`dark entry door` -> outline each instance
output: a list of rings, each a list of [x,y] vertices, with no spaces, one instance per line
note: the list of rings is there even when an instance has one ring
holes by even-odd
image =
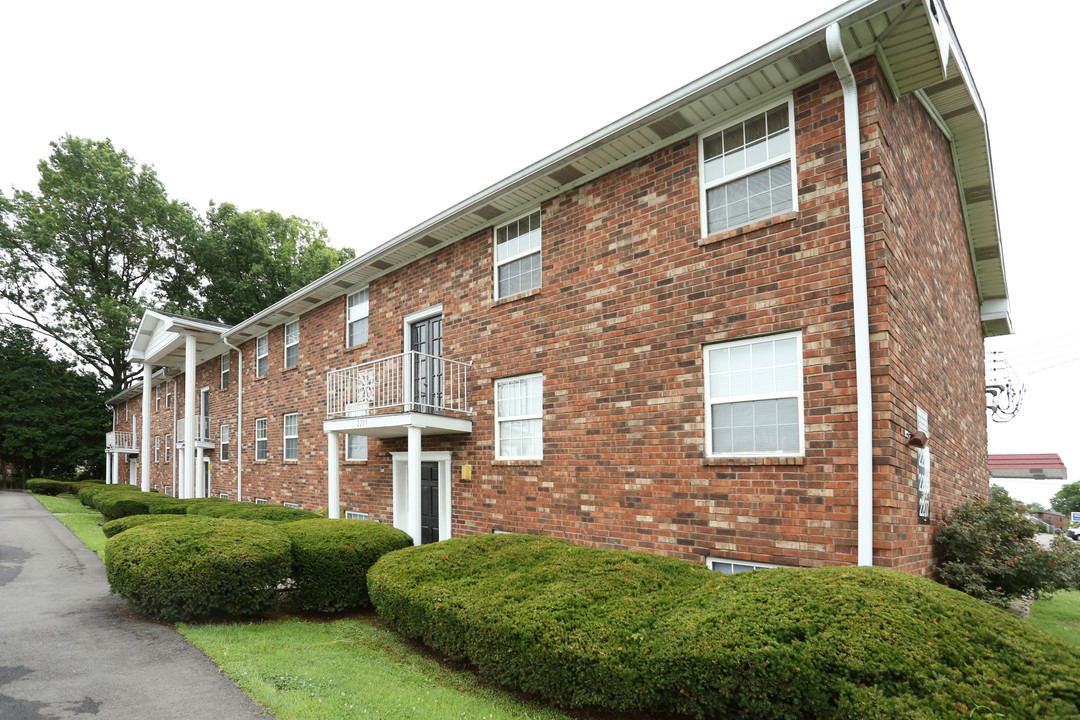
[[[425,544],[439,541],[439,466],[437,462],[421,462],[421,544]]]
[[[432,413],[439,413],[443,404],[443,364],[441,360],[442,352],[442,317],[440,315],[413,323],[411,327],[410,350],[420,354],[414,356],[413,365],[413,397],[417,412]]]

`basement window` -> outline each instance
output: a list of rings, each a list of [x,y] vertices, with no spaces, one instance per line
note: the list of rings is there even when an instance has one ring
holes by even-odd
[[[774,569],[790,569],[791,566],[787,566],[743,561],[736,561],[719,558],[709,558],[706,563],[708,568],[725,574],[735,574],[757,570]]]
[[[701,136],[699,141],[702,190],[705,196],[702,205],[704,237],[792,211],[797,207],[793,179],[796,175],[793,124],[793,108],[791,102],[784,102],[767,110],[742,119],[712,134]]]
[[[299,504],[294,502],[283,502],[283,506],[288,508],[295,509],[299,509]]]
[[[369,514],[364,512],[350,511],[345,511],[345,519],[350,520],[369,520]]]

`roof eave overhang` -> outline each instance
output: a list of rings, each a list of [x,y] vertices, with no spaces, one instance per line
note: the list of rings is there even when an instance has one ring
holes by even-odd
[[[468,198],[333,271],[225,332],[222,337],[234,344],[245,342],[292,318],[450,244],[525,211],[558,194],[700,130],[738,106],[785,88],[791,89],[833,71],[823,47],[826,27],[839,22],[847,54],[853,62],[876,54],[898,94],[922,91],[953,143],[980,301],[1007,299],[984,109],[946,15],[930,0],[851,0],[748,54],[659,99]],[[716,108],[713,120],[705,116],[709,108]],[[997,333],[1012,324],[996,325]]]

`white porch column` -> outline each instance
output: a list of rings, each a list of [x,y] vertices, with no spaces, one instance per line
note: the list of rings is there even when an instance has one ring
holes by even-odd
[[[111,484],[119,484],[119,453],[114,452],[112,462],[112,475]]]
[[[105,484],[111,484],[112,477],[111,462],[111,453],[106,450],[105,457]]]
[[[190,497],[187,493],[187,488],[183,480],[184,454],[184,450],[178,447],[174,450],[176,457],[176,461],[180,470],[180,475],[176,483],[178,491],[177,497],[181,499],[190,499]]]
[[[421,449],[422,439],[421,428],[409,425],[407,429],[408,435],[407,458],[407,493],[406,530],[412,537],[415,545],[421,545],[421,505],[420,501],[421,487]]]
[[[338,433],[330,431],[327,435],[328,443],[328,519],[340,519],[340,485],[339,462],[339,442]]]
[[[195,467],[196,471],[195,478],[195,490],[194,497],[198,498],[202,498],[206,497],[206,489],[203,480],[203,476],[207,469],[203,465],[203,447],[196,447],[196,458]]]
[[[151,399],[152,365],[148,362],[143,362],[142,410],[141,415],[142,428],[140,450],[141,489],[144,493],[150,491],[150,459],[151,417]]]
[[[189,450],[194,446],[196,435],[195,429],[196,341],[195,335],[189,334],[185,336],[185,391],[184,406],[185,410],[184,427],[185,449],[183,465],[183,485],[186,498],[195,498],[195,454]]]

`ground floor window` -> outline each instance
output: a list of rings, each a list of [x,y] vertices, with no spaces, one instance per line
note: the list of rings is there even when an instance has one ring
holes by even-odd
[[[368,458],[368,437],[361,435],[349,434],[346,437],[345,460],[350,461],[366,461]]]

